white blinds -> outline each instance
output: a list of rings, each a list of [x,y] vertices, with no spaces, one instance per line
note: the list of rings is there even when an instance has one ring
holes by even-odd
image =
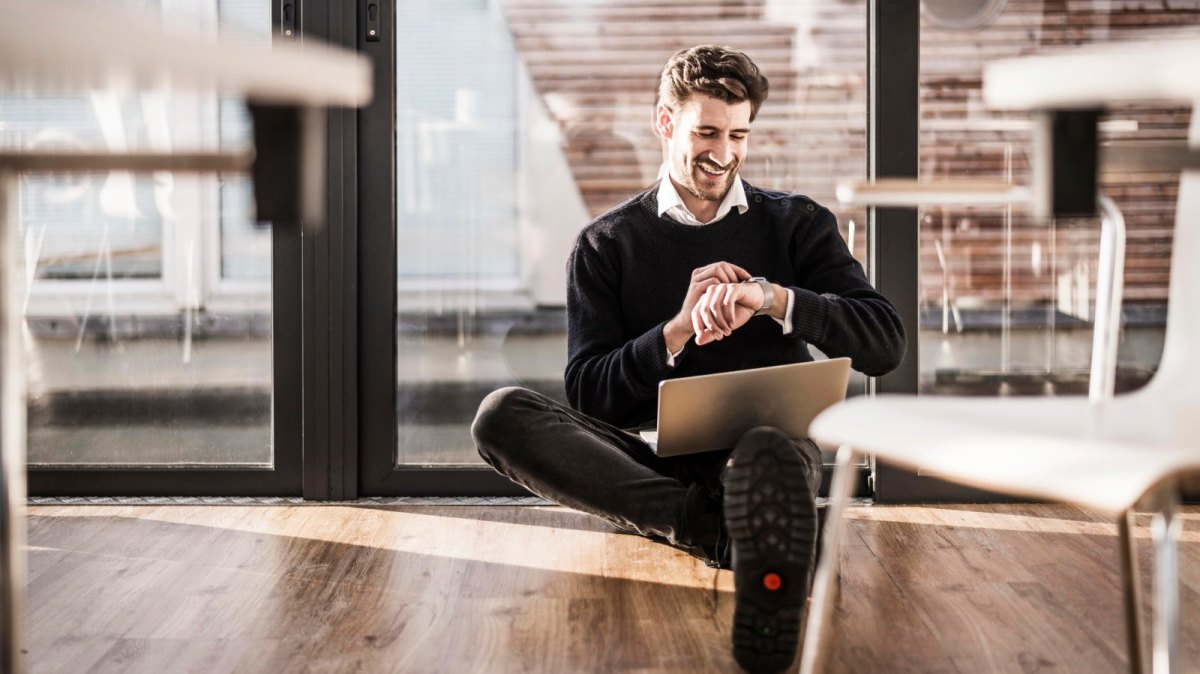
[[[514,279],[518,273],[516,185],[518,165],[516,135],[516,52],[502,15],[485,0],[398,0],[397,5],[397,210],[398,272],[400,280],[430,280],[475,288],[481,281]]]

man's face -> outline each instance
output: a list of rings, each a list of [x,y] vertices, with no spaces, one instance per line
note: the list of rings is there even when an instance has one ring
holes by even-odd
[[[751,103],[747,101],[732,104],[704,95],[697,94],[690,97],[674,112],[660,104],[656,113],[660,134],[667,140],[670,174],[676,185],[698,200],[719,202],[729,190],[746,155],[750,121]]]

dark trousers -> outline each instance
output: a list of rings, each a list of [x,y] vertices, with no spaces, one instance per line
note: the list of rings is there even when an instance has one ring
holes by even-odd
[[[621,529],[664,540],[684,548],[712,545],[719,535],[723,494],[722,474],[731,451],[716,451],[669,458],[658,457],[640,436],[587,416],[541,394],[516,387],[497,390],[483,400],[471,430],[481,457],[501,474],[549,501],[599,516]],[[794,440],[815,494],[821,483],[821,450],[809,439]]]

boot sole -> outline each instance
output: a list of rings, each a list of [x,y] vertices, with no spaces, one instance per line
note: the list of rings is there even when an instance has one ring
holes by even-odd
[[[732,639],[735,659],[746,670],[757,673],[782,672],[795,660],[801,622],[811,580],[818,523],[815,501],[803,464],[791,442],[776,431],[754,429],[739,441],[726,485],[725,514],[727,528],[733,540],[736,595]],[[771,591],[763,582],[771,573],[781,581],[778,589]]]

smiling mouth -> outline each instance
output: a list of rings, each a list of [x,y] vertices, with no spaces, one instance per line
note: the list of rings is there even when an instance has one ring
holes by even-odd
[[[713,176],[723,176],[729,171],[729,167],[722,167],[706,162],[696,162],[696,166],[704,173]]]

